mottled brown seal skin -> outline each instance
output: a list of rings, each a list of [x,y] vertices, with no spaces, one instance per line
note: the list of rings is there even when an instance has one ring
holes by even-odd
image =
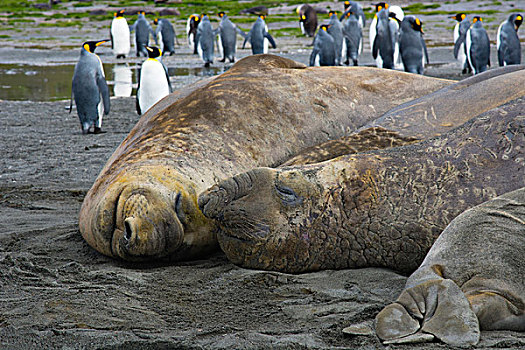
[[[521,96],[525,95],[525,66],[512,65],[488,71],[471,77],[414,100],[405,103],[392,109],[379,118],[369,123],[353,133],[336,140],[330,140],[305,150],[280,165],[285,166],[311,164],[328,160],[342,155],[392,147],[397,147],[440,135],[491,109]]]
[[[424,340],[430,340],[435,337],[451,345],[458,346],[475,345],[479,340],[480,330],[504,330],[525,331],[525,187],[498,197],[466,211],[454,219],[440,235],[428,253],[421,265],[408,279],[404,290],[396,301],[382,310],[376,317],[376,333],[386,343],[403,343]]]
[[[274,166],[309,146],[348,134],[397,105],[437,90],[452,82],[444,80],[417,76],[405,73],[363,67],[351,69],[339,67],[323,68],[307,68],[302,64],[273,55],[256,55],[240,60],[229,71],[197,88],[191,88],[165,98],[145,114],[110,158],[84,200],[80,213],[79,228],[85,240],[98,251],[107,255],[135,261],[156,259],[177,260],[199,257],[218,247],[212,221],[203,216],[197,205],[197,194],[221,179],[258,166]]]
[[[525,138],[524,99],[520,98],[492,110],[437,138],[406,146],[346,156],[318,164],[278,169],[257,168],[221,182],[199,196],[199,205],[205,215],[218,221],[219,227],[218,237],[221,248],[232,262],[244,267],[296,273],[324,269],[356,268],[373,266],[390,268],[405,273],[415,271],[436,238],[452,219],[465,210],[503,193],[525,186]]]

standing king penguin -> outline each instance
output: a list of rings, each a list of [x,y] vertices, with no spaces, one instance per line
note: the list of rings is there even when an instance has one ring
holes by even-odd
[[[265,15],[259,15],[256,21],[253,25],[249,32],[246,36],[242,47],[244,50],[246,42],[250,42],[252,51],[252,54],[257,54],[268,53],[269,42],[275,50],[276,44],[272,36],[268,32],[268,28],[265,22]]]
[[[149,35],[151,34],[157,44],[157,39],[150,25],[147,21],[145,17],[145,13],[146,12],[142,11],[138,13],[138,17],[136,21],[130,28],[131,30],[135,30],[135,35],[136,55],[138,58],[141,54],[146,57],[148,56],[148,52],[145,47],[149,45]]]
[[[470,65],[468,61],[468,56],[466,50],[466,34],[470,26],[470,22],[467,18],[466,13],[459,13],[454,16],[450,17],[457,21],[457,22],[454,28],[454,56],[458,61],[462,63],[462,73],[464,74],[471,71]]]
[[[195,39],[198,53],[201,59],[203,60],[205,67],[209,67],[213,63],[214,57],[214,49],[215,37],[216,33],[213,29],[210,21],[207,15],[203,14],[199,23]]]
[[[372,54],[373,50],[373,44],[375,40],[375,38],[377,34],[377,23],[378,19],[377,17],[377,13],[383,9],[388,9],[389,5],[385,2],[380,2],[375,4],[374,3],[376,13],[373,18],[371,22],[369,30],[370,51]],[[376,59],[376,64],[379,68],[380,66],[377,60]]]
[[[399,46],[399,36],[400,26],[405,17],[404,12],[401,7],[396,5],[393,5],[388,8],[390,20],[389,24],[390,24],[392,35],[393,33],[394,42],[393,46],[394,50],[394,69],[404,69],[403,63],[401,58]]]
[[[421,21],[417,18],[413,16],[406,16],[401,23],[399,43],[400,54],[402,59],[405,71],[419,74],[423,74],[425,64],[429,62],[428,57],[428,53],[426,45],[422,35],[423,34]]]
[[[218,32],[218,37],[219,41],[218,48],[222,53],[223,58],[219,61],[224,63],[227,58],[232,64],[235,61],[237,34],[238,33],[244,37],[245,35],[228,17],[225,13],[221,11],[217,14],[221,19],[217,30]]]
[[[161,99],[173,91],[170,82],[167,68],[160,59],[163,53],[158,49],[160,48],[146,46],[148,57],[143,63],[139,72],[137,93],[136,94],[136,105],[137,113],[140,115],[144,113],[152,106]]]
[[[76,64],[72,81],[72,94],[70,103],[69,114],[72,110],[72,100],[74,99],[80,121],[82,133],[85,134],[89,133],[91,126],[94,125],[94,134],[101,133],[102,119],[102,111],[106,116],[110,110],[110,105],[109,90],[105,78],[103,67],[100,58],[94,53],[96,48],[109,40],[102,40],[100,41],[86,41],[82,46],[79,60]]]
[[[482,24],[482,18],[476,15],[473,19],[473,23],[468,30],[466,34],[466,46],[468,59],[474,74],[478,74],[487,70],[487,66],[490,66],[490,43],[488,35]]]
[[[175,33],[174,29],[172,25],[168,19],[160,19],[154,18],[154,24],[157,25],[155,32],[156,34],[157,41],[160,47],[161,52],[164,54],[169,54],[170,56],[175,54],[175,47],[174,49],[175,41]]]
[[[186,25],[186,30],[188,42],[188,46],[193,50],[193,54],[197,54],[197,47],[195,39],[197,33],[197,29],[201,19],[199,15],[195,14],[192,14],[188,19]]]
[[[497,45],[499,66],[502,66],[516,64],[521,64],[521,47],[519,38],[517,32],[523,21],[523,16],[520,14],[511,14],[508,19],[499,26],[497,34]]]
[[[124,13],[124,10],[120,10],[119,12],[114,13],[114,17],[111,23],[110,32],[111,42],[114,55],[116,55],[116,58],[125,58],[129,54],[130,50],[130,33],[129,26],[126,19],[123,17]]]
[[[390,23],[389,11],[385,8],[383,8],[376,14],[375,19],[377,19],[376,26],[376,34],[372,43],[372,55],[376,62],[377,67],[392,69],[394,68],[394,47],[396,39],[395,37],[396,33],[394,33]]]
[[[361,22],[357,14],[350,10],[345,12],[346,19],[343,23],[343,28],[344,38],[346,45],[346,52],[342,55],[346,57],[344,64],[349,65],[349,60],[352,59],[354,67],[358,65],[358,57],[362,52],[362,44],[363,40],[362,35],[362,29]]]
[[[333,37],[335,46],[335,65],[342,65],[342,59],[343,53],[347,51],[346,45],[346,41],[344,40],[343,33],[343,27],[335,11],[329,11],[330,20],[328,26],[327,32]]]
[[[317,29],[318,21],[317,14],[315,10],[312,6],[307,4],[304,4],[297,7],[296,11],[299,16],[299,22],[302,34],[310,37],[314,36]]]
[[[327,31],[328,29],[328,25],[321,25],[321,26],[314,39],[313,44],[314,46],[310,56],[309,63],[310,66],[334,66],[336,63],[336,48],[335,43],[333,38]]]

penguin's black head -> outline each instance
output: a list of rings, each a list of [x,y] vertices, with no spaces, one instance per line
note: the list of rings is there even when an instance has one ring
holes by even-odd
[[[125,12],[125,11],[123,8],[122,10],[118,10],[120,11],[114,13],[114,17],[123,17],[123,16]]]
[[[416,31],[418,31],[422,33],[423,35],[422,26],[422,22],[417,17],[413,16],[407,16],[407,20],[408,20],[412,28]]]
[[[152,46],[153,47],[147,46],[145,47],[148,52],[148,57],[153,59],[154,58],[160,57],[162,54],[159,48]]]
[[[218,15],[220,18],[224,17],[225,13],[226,12],[222,11],[218,13]]]
[[[356,14],[352,11],[348,11],[348,13],[347,11],[345,17],[348,18],[352,15]]]
[[[388,3],[384,2],[377,2],[379,3],[371,4],[376,7],[376,12],[378,12],[382,10],[383,9],[388,9],[389,6]]]
[[[454,19],[459,22],[463,21],[466,17],[466,14],[464,13],[459,13],[455,15],[450,17],[450,18]]]
[[[190,16],[190,20],[194,21],[196,23],[200,21],[200,17],[197,15],[193,14]]]
[[[474,16],[472,22],[475,23],[479,21],[480,22],[484,21],[483,20],[481,16]]]
[[[389,17],[395,20],[399,23],[401,22],[400,19],[397,18],[396,13],[392,12],[389,12]]]
[[[83,43],[82,47],[87,51],[91,53],[94,53],[97,47],[106,42],[111,41],[108,39],[103,39],[105,40],[95,41],[88,41]]]
[[[333,15],[337,15],[337,11],[331,10],[329,12],[329,17],[331,17]]]
[[[153,22],[154,22],[155,25],[159,24],[158,23],[158,18],[155,18]]]
[[[266,16],[263,14],[259,15],[259,19],[260,18],[263,20],[265,20]]]
[[[350,5],[350,1],[344,1],[344,5],[345,11]]]
[[[523,22],[523,16],[520,14],[514,14],[515,18],[513,21],[515,26],[515,29],[517,32],[520,26]]]
[[[327,31],[330,26],[331,25],[329,25],[324,24],[320,26],[320,29],[324,31]]]

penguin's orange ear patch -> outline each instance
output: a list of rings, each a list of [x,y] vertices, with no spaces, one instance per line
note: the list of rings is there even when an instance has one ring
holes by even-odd
[[[84,44],[83,47],[86,51],[91,52],[90,49],[90,48],[88,44]]]

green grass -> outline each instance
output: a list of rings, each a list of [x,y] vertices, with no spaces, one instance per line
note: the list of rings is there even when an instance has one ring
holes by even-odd
[[[442,5],[438,4],[429,4],[415,3],[403,7],[404,12],[417,13],[426,12],[425,10],[438,8]]]
[[[1,36],[0,34],[0,39],[6,39],[12,37],[10,35],[2,34]]]

